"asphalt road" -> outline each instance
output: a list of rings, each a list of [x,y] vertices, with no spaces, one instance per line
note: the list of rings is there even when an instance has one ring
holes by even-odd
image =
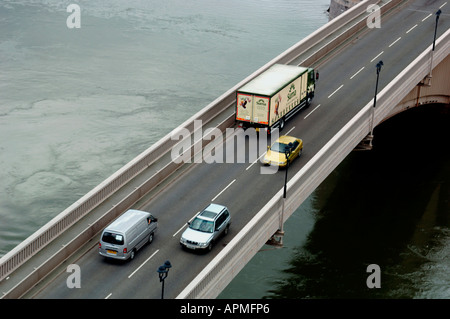
[[[175,298],[181,291],[266,203],[284,184],[284,170],[273,174],[260,174],[261,163],[191,164],[181,177],[145,204],[141,209],[149,211],[158,218],[159,226],[153,243],[142,248],[131,262],[108,261],[99,256],[96,244],[76,261],[81,270],[81,288],[68,288],[66,283],[69,273],[62,272],[33,297],[40,298],[161,298],[161,286],[156,269],[168,259],[173,264],[165,283],[165,298]],[[281,133],[296,136],[304,140],[304,150],[302,156],[294,161],[289,170],[289,177],[297,172],[363,107],[372,99],[375,91],[376,72],[375,65],[380,59],[385,63],[380,74],[379,91],[432,43],[435,24],[435,12],[446,2],[442,0],[436,1],[419,0],[410,2],[386,18],[381,18],[381,29],[373,29],[352,39],[350,43],[325,61],[319,66],[320,78],[317,83],[315,99],[310,107],[301,111],[288,122]],[[189,252],[180,248],[179,239],[187,221],[211,202],[227,205],[232,215],[232,222],[229,234],[220,240],[210,253]],[[446,31],[450,25],[449,15],[445,13],[450,4],[442,6],[442,13],[439,21],[438,36]]]

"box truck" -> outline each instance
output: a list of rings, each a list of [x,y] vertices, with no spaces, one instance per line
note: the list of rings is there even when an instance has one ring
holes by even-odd
[[[308,106],[314,96],[315,84],[315,78],[314,69],[305,67],[279,64],[275,64],[237,90],[236,95],[236,120],[239,125],[245,128],[254,127],[258,130],[262,128],[266,129],[270,133],[271,129],[278,127],[281,131],[285,125],[285,121],[301,109]]]

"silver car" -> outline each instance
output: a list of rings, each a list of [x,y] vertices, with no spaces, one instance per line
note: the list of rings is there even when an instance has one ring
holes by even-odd
[[[231,220],[230,214],[226,206],[215,204],[210,204],[193,219],[192,222],[188,223],[189,227],[185,230],[180,239],[180,243],[183,247],[191,249],[201,249],[210,251],[215,242],[222,234],[225,235],[228,233]]]

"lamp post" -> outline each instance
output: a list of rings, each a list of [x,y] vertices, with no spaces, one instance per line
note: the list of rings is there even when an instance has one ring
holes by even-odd
[[[437,33],[437,28],[440,15],[442,12],[440,9],[435,13],[436,17],[435,28],[433,42],[431,54],[430,65],[430,70],[428,78],[429,82],[428,85],[431,85],[432,72],[433,66],[433,60],[435,48],[435,44]]]
[[[161,283],[162,281],[162,288],[161,299],[164,299],[164,280],[167,278],[169,270],[172,266],[170,262],[170,261],[167,260],[164,264],[157,269],[158,275],[159,273],[159,279]]]
[[[376,71],[377,75],[375,91],[374,100],[372,111],[371,129],[370,138],[371,136],[370,143],[370,147],[372,147],[372,142],[374,126],[374,112],[376,105],[377,94],[378,88],[379,76],[381,69],[383,65],[383,61],[380,60],[376,65]]]
[[[282,207],[279,230],[278,229],[277,234],[279,237],[278,245],[281,246],[283,245],[283,241],[284,231],[283,227],[284,223],[284,213],[286,196],[287,188],[287,182],[288,170],[290,163],[289,158],[291,154],[293,145],[291,142],[285,147],[284,151],[286,158],[286,169],[285,174],[284,191],[283,198]]]
[[[435,28],[433,44],[432,51],[436,50],[435,49],[435,43],[437,32],[438,21],[441,13],[443,12],[439,9],[435,14],[436,14],[436,19]]]
[[[291,142],[285,147],[284,151],[286,158],[286,167],[285,178],[284,189],[284,193],[283,197],[284,199],[286,198],[287,184],[287,180],[289,164],[290,164],[289,159],[292,149],[293,145]]]

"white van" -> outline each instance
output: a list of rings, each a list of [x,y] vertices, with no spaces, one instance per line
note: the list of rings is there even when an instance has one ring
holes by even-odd
[[[137,250],[141,248],[144,244],[152,242],[157,226],[157,219],[150,214],[150,213],[138,210],[130,209],[105,228],[100,238],[99,245],[99,254],[105,257],[123,260],[133,259]]]

